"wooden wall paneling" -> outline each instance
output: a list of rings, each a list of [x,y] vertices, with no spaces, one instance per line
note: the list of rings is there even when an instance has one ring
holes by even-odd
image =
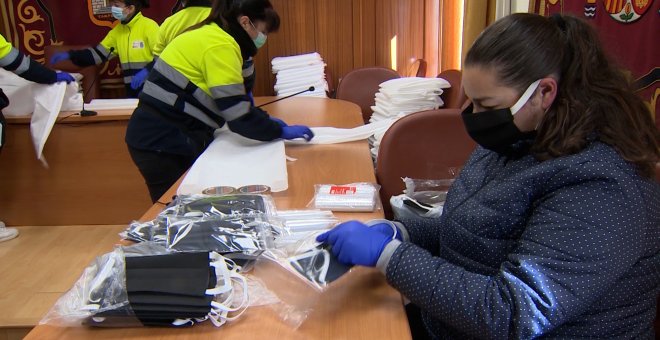
[[[397,20],[397,25],[396,29],[398,38],[397,51],[397,69],[401,75],[405,75],[412,64],[416,59],[424,58],[424,12],[425,0],[409,0],[407,1],[396,1],[396,6],[394,10]]]
[[[323,58],[331,75],[335,88],[340,75],[344,75],[353,69],[353,57],[354,53],[353,36],[353,0],[316,0],[317,4],[316,11],[316,38],[315,38],[317,50]]]
[[[272,75],[271,66],[270,62],[274,57],[294,55],[312,52],[316,50],[315,34],[316,28],[316,1],[304,0],[272,0],[271,2],[280,16],[281,22],[280,28],[278,32],[268,36],[268,42],[257,55],[255,61],[255,65],[258,78],[254,93],[256,95],[269,95],[273,94],[274,77]]]
[[[440,71],[451,69],[460,69],[462,57],[461,42],[460,36],[462,31],[461,20],[455,13],[460,13],[457,7],[461,6],[460,1],[442,1],[441,9],[441,35],[448,38],[441,39],[440,44],[440,50],[442,54],[440,61]]]
[[[352,69],[376,65],[376,51],[375,47],[376,35],[376,0],[353,0],[352,26],[353,32],[353,62]],[[339,73],[339,77],[343,76],[346,73]]]
[[[376,15],[375,22],[376,31],[375,38],[375,66],[391,67],[391,45],[393,39],[396,35],[397,47],[401,41],[397,31],[397,17],[396,10],[398,0],[378,0],[379,3],[375,11]]]
[[[440,8],[440,0],[425,0],[424,15],[425,15],[424,26],[424,43],[425,47],[424,52],[424,58],[427,62],[427,76],[436,76],[440,71],[439,63],[440,51],[440,22],[439,18]]]

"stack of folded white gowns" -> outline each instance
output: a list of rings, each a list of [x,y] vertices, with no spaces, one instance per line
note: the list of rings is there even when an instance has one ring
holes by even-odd
[[[372,106],[373,113],[370,119],[371,123],[385,120],[396,119],[415,112],[437,109],[445,104],[440,97],[444,88],[450,88],[449,82],[441,78],[404,77],[386,81],[380,84],[380,88],[375,97],[375,106]],[[386,131],[383,131],[375,134],[370,139],[372,158],[377,158],[379,143]]]
[[[327,98],[326,92],[328,87],[325,77],[325,64],[322,58],[317,52],[307,54],[285,57],[276,57],[271,61],[272,67],[272,71],[276,76],[276,82],[274,89],[277,96],[285,96],[308,89],[313,86],[315,90],[302,93],[299,95]]]

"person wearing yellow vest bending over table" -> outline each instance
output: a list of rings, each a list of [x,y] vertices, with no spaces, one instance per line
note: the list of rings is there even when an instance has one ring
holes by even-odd
[[[139,91],[130,87],[133,76],[154,59],[152,51],[156,41],[159,27],[155,21],[142,15],[141,10],[149,7],[149,0],[113,0],[108,2],[112,7],[113,17],[120,21],[119,25],[115,26],[97,46],[79,50],[73,50],[54,54],[50,61],[52,65],[69,58],[75,65],[82,66],[98,65],[115,56],[119,56],[125,83],[127,97],[136,98]]]
[[[209,18],[175,38],[164,50],[150,71],[139,98],[138,106],[130,118],[125,139],[132,158],[145,180],[153,202],[157,201],[193,163],[213,140],[213,132],[227,123],[229,130],[250,139],[262,141],[303,138],[308,141],[313,138],[313,132],[306,126],[299,125],[289,126],[282,121],[273,119],[264,111],[251,105],[244,86],[242,72],[243,59],[239,45],[225,29],[228,21],[242,22],[247,33],[253,40],[267,32],[277,31],[279,23],[279,17],[268,0],[245,0],[255,4],[253,19],[243,13],[233,18],[226,17],[225,2],[215,2]]]
[[[133,78],[130,86],[135,90],[139,89],[143,84],[148,74],[151,69],[156,58],[161,54],[164,49],[173,39],[186,30],[194,25],[199,23],[206,19],[209,15],[211,10],[211,0],[189,0],[182,2],[183,8],[178,11],[164,20],[160,26],[155,44],[152,49],[154,60],[136,74]]]
[[[50,84],[64,81],[69,83],[75,80],[69,73],[63,72],[57,72],[47,68],[25,55],[12,46],[1,34],[0,37],[0,67],[12,72],[25,79],[31,81],[44,84]],[[4,145],[6,122],[1,110],[9,105],[9,100],[0,88],[0,151]],[[4,223],[0,220],[0,242],[12,239],[18,236],[18,231],[14,228],[6,228]]]

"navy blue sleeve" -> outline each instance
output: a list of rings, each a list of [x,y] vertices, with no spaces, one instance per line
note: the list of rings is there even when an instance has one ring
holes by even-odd
[[[280,138],[282,134],[282,127],[276,122],[271,120],[268,114],[259,108],[251,106],[249,112],[236,119],[227,122],[229,129],[234,132],[251,139],[262,141],[271,141]]]
[[[607,293],[608,288],[623,276],[643,254],[645,209],[647,204],[633,182],[610,176],[618,170],[604,162],[600,164],[589,163],[577,165],[557,174],[555,180],[566,182],[566,177],[572,179],[540,200],[516,246],[501,265],[498,272],[492,275],[479,274],[453,264],[412,243],[404,242],[395,250],[387,267],[386,280],[413,302],[442,323],[471,336],[482,338],[505,338],[528,339],[550,333],[553,329],[585,311]],[[410,235],[422,235],[415,230],[424,225],[411,224]],[[660,204],[660,198],[656,196],[654,204]]]
[[[44,84],[51,84],[56,82],[56,72],[48,68],[33,60],[13,47],[9,55],[4,58],[7,63],[2,67],[5,69],[12,72],[25,79],[31,81]]]

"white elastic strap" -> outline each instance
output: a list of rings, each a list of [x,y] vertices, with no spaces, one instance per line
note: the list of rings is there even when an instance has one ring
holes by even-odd
[[[247,308],[249,304],[248,286],[246,278],[239,274],[240,266],[238,266],[232,261],[214,252],[210,252],[208,257],[212,260],[210,264],[215,268],[218,282],[224,281],[223,285],[206,291],[206,295],[214,295],[221,298],[223,293],[228,293],[221,302],[215,301],[211,301],[211,310],[206,317],[210,319],[214,326],[219,327],[225,323],[240,317]],[[242,285],[243,297],[237,306],[234,302],[234,283]],[[240,311],[235,315],[228,317],[229,313]]]
[[[232,284],[231,279],[233,270],[237,271],[239,267],[234,262],[230,260],[225,258],[219,254],[215,252],[209,252],[210,266],[215,267],[216,281],[217,279],[215,288],[207,289],[205,292],[206,295],[217,295],[222,294],[231,290],[232,288]],[[223,283],[220,287],[216,284],[222,280]],[[227,263],[228,261],[232,269],[228,269]]]
[[[526,104],[530,97],[531,97],[538,87],[541,80],[542,79],[539,79],[531,84],[516,103],[510,108],[511,114],[514,115]]]
[[[190,319],[175,319],[172,323],[172,325],[177,326],[191,325],[190,326],[194,325],[194,322]]]
[[[88,292],[87,301],[92,302],[99,302],[101,299],[101,297],[93,301],[91,298],[92,293],[97,289],[101,288],[102,283],[109,277],[111,272],[113,269],[115,263],[115,259],[112,254],[110,254],[107,261],[105,265],[102,269],[96,276],[94,280],[90,285],[90,288]],[[90,306],[94,306],[97,304],[87,304]]]

